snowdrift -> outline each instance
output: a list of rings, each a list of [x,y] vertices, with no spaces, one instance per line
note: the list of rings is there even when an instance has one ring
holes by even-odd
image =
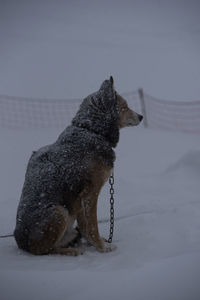
[[[115,179],[115,227],[113,243],[117,246],[117,250],[111,253],[105,254],[98,253],[92,248],[86,248],[84,255],[74,258],[58,256],[47,256],[35,257],[18,249],[13,238],[0,239],[0,263],[1,267],[0,276],[0,283],[2,299],[40,299],[54,299],[58,297],[62,299],[119,299],[123,298],[127,299],[174,300],[199,300],[200,290],[198,281],[200,274],[200,211],[199,161],[200,143],[196,136],[159,131],[147,130],[140,127],[121,130],[120,142],[116,150]],[[32,151],[55,140],[59,133],[57,130],[21,131],[1,130],[0,135],[3,142],[0,149],[0,177],[1,181],[0,216],[0,222],[1,234],[11,233],[14,227],[16,211],[23,183],[27,161]],[[109,229],[109,185],[106,184],[100,196],[98,210],[99,228],[102,236],[108,237]]]
[[[179,159],[171,165],[168,168],[166,172],[167,173],[171,174],[175,173],[181,175],[185,174],[184,175],[189,177],[192,176],[196,178],[198,181],[198,179],[200,175],[200,151],[198,150],[190,150]]]

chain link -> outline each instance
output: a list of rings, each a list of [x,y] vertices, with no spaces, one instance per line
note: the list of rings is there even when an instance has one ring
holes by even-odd
[[[107,243],[112,243],[113,234],[114,228],[114,173],[112,172],[109,179],[110,189],[110,232],[109,237],[107,241],[109,242]]]
[[[110,189],[110,230],[109,237],[107,241],[108,243],[112,243],[114,228],[114,172],[112,172],[109,179]],[[119,108],[117,100],[117,94],[115,91],[115,98],[116,104],[117,114],[119,114]]]

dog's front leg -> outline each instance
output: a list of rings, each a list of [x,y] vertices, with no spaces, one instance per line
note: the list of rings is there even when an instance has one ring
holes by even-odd
[[[103,248],[103,242],[99,234],[97,219],[97,199],[94,200],[94,198],[88,197],[83,197],[81,201],[81,209],[78,214],[77,216],[77,220],[78,226],[83,236],[93,245],[99,250]]]
[[[80,230],[82,234],[98,251],[103,252],[109,252],[115,249],[115,247],[109,243],[105,242],[105,240],[100,237],[98,228],[97,215],[97,199],[95,198],[87,197],[83,199],[82,200],[82,208],[78,214],[77,217],[77,222]]]

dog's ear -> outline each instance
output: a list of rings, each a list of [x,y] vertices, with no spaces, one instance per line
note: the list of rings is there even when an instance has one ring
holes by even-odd
[[[112,88],[114,85],[114,80],[112,76],[110,76],[110,83],[112,84]]]

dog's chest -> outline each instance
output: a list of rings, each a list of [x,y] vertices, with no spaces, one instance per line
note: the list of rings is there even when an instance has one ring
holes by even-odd
[[[111,167],[104,164],[100,163],[96,161],[93,161],[92,165],[90,170],[91,174],[92,183],[93,185],[97,190],[102,188],[102,187],[108,179],[110,175],[112,169]]]

